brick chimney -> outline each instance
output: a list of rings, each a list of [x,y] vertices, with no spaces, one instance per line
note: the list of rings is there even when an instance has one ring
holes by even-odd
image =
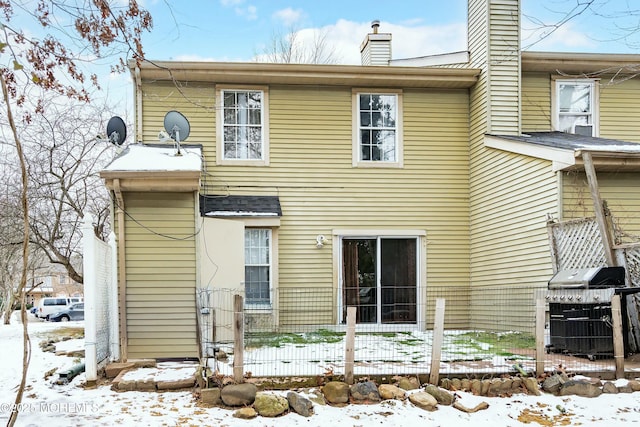
[[[372,33],[367,34],[366,38],[361,44],[360,48],[361,54],[361,61],[362,65],[384,66],[388,66],[391,59],[391,33],[377,33],[381,22],[375,19],[371,24],[372,29]]]

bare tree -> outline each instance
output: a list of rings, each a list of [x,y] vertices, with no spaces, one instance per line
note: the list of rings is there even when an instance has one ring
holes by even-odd
[[[549,18],[545,19],[531,14],[523,13],[523,19],[529,23],[523,25],[535,34],[522,45],[525,50],[533,47],[569,23],[579,18],[588,16],[596,18],[607,31],[607,35],[599,36],[597,41],[606,42],[620,42],[633,49],[640,49],[640,41],[638,37],[640,33],[640,8],[636,2],[607,0],[560,0],[540,2],[547,11]]]
[[[274,32],[270,40],[261,53],[256,55],[256,60],[260,62],[279,63],[320,64],[333,64],[337,63],[339,59],[332,47],[327,44],[327,32],[325,31],[312,29],[302,30],[292,27],[287,32],[279,31]]]
[[[104,132],[104,127],[110,114],[107,106],[82,103],[62,97],[47,96],[43,106],[44,114],[33,118],[30,124],[21,128],[21,134],[29,160],[29,196],[31,207],[29,215],[30,225],[30,242],[47,256],[49,262],[63,266],[72,280],[83,284],[83,276],[77,261],[81,258],[81,223],[85,212],[89,212],[95,220],[94,231],[97,236],[105,241],[108,233],[109,205],[109,196],[98,173],[112,156],[113,146],[95,136]]]
[[[72,99],[88,101],[89,97],[86,85],[99,86],[96,74],[92,74],[87,77],[79,65],[89,56],[100,58],[111,55],[118,58],[115,69],[124,70],[128,55],[140,60],[144,58],[141,40],[142,32],[151,28],[152,24],[150,13],[138,6],[137,0],[129,0],[125,6],[106,0],[0,0],[0,12],[3,18],[0,27],[0,51],[7,62],[0,65],[0,82],[7,120],[20,167],[20,206],[22,214],[22,267],[17,291],[21,301],[21,319],[23,326],[23,367],[21,380],[7,425],[14,426],[19,413],[17,409],[24,393],[30,357],[30,344],[24,299],[27,280],[30,236],[28,187],[29,183],[27,162],[14,110],[25,104],[28,86],[36,85],[48,92],[57,93]],[[42,113],[45,99],[35,100],[36,109],[32,110],[23,109],[22,120],[28,124],[35,114]],[[73,29],[69,28],[63,22],[73,22]],[[44,34],[40,38],[31,34]]]

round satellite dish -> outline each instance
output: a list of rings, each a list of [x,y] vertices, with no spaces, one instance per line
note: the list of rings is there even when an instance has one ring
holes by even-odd
[[[117,146],[122,145],[126,138],[127,134],[125,122],[118,116],[114,116],[108,121],[107,128],[107,136],[110,142]]]
[[[189,135],[190,130],[190,126],[188,120],[184,115],[177,111],[169,111],[164,118],[164,127],[169,136],[173,139],[179,143],[182,141],[186,140]]]

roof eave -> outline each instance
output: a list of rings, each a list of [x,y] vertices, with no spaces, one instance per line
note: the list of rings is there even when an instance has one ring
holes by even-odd
[[[389,87],[427,88],[432,87],[459,88],[471,88],[477,81],[481,70],[473,68],[434,68],[412,67],[296,64],[249,63],[201,62],[146,61],[139,64],[142,80],[171,81],[191,81],[234,84],[282,84]],[[130,62],[129,66],[133,72],[136,66],[136,62]]]
[[[634,54],[611,54],[589,53],[545,52],[537,52],[523,51],[521,57],[521,66],[523,71],[555,72],[559,72],[575,74],[585,74],[615,72],[619,71],[620,69],[638,72],[640,65],[640,55]]]

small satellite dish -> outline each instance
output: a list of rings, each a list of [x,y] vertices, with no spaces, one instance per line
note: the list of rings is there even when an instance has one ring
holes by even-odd
[[[188,138],[190,130],[190,126],[186,117],[178,111],[173,110],[165,114],[164,121],[164,127],[166,131],[173,140],[176,141],[177,147],[177,155],[181,155],[180,148],[180,142],[185,140]]]
[[[127,135],[126,126],[122,118],[118,116],[114,116],[108,121],[107,128],[107,135],[109,142],[117,146],[121,146],[125,140]]]

